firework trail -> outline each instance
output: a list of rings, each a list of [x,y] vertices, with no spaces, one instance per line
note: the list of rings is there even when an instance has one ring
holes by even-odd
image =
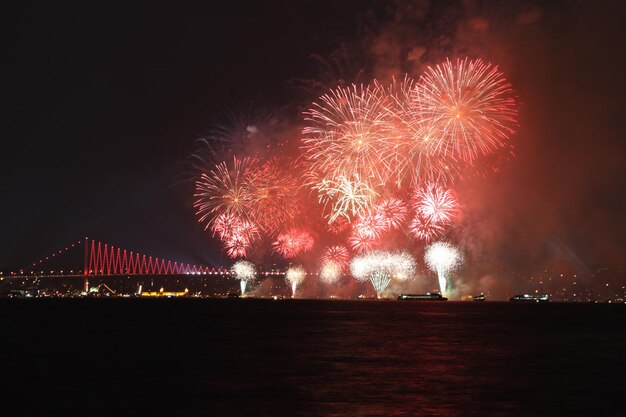
[[[419,215],[430,224],[448,224],[452,223],[459,209],[458,203],[453,190],[446,189],[435,183],[429,182],[424,186],[417,189],[414,196],[414,207]]]
[[[240,280],[241,294],[242,296],[245,295],[246,287],[248,282],[254,281],[256,278],[256,274],[254,265],[250,261],[240,260],[233,265],[232,270],[236,277]]]
[[[302,229],[296,228],[294,227],[278,235],[272,246],[275,252],[279,253],[284,259],[289,259],[294,258],[300,254],[308,251],[312,249],[314,244],[314,240],[310,233]]]
[[[517,106],[512,94],[512,88],[497,67],[479,60],[466,60],[448,61],[435,67],[429,67],[414,89],[411,102],[415,117],[419,119],[424,131],[423,138],[427,155],[439,155],[445,158],[452,157],[471,164],[479,156],[492,153],[503,146],[515,132],[517,124]]]
[[[350,269],[352,274],[357,280],[362,281],[370,280],[376,291],[379,298],[392,279],[396,279],[400,281],[408,280],[413,278],[415,274],[415,260],[406,252],[400,252],[374,251],[369,253],[355,257],[350,264]]]
[[[298,285],[302,283],[306,277],[306,273],[304,269],[300,266],[290,267],[286,272],[286,280],[291,284],[292,292],[292,298],[295,298],[295,296]]]
[[[462,260],[462,256],[459,250],[448,242],[440,241],[434,243],[426,248],[425,257],[425,261],[427,265],[432,271],[437,273],[441,294],[447,298],[448,286],[446,275],[449,271],[453,271],[459,267]]]

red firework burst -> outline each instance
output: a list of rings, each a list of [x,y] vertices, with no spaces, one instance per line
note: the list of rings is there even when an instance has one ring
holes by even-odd
[[[448,224],[453,222],[459,210],[459,206],[455,195],[453,191],[442,187],[434,183],[428,183],[416,190],[414,197],[414,205],[416,210],[424,219],[433,224]]]
[[[341,216],[327,226],[327,230],[331,233],[336,235],[340,234],[344,232],[349,228],[350,224],[346,218],[342,216]]]
[[[196,181],[196,187],[194,207],[201,223],[206,222],[205,230],[214,223],[218,216],[225,213],[232,213],[242,218],[248,218],[252,205],[252,199],[246,184],[246,179],[249,169],[255,164],[255,160],[248,158],[239,159],[234,156],[232,164],[220,163],[210,172],[201,174],[200,179]]]
[[[333,262],[339,266],[343,268],[347,265],[350,258],[350,254],[347,248],[340,245],[332,246],[326,248],[323,253],[320,259],[323,264],[326,263]]]
[[[227,252],[228,256],[234,259],[240,257],[246,257],[250,242],[242,236],[234,236],[233,238],[229,239],[225,242],[224,246]]]
[[[264,232],[271,233],[276,232],[283,226],[293,222],[301,210],[301,200],[298,195],[300,185],[297,178],[293,173],[297,171],[296,165],[292,162],[276,158],[272,158],[260,166],[250,170],[247,183],[252,202],[251,216]]]
[[[368,252],[374,249],[378,242],[378,240],[374,238],[361,235],[357,233],[353,233],[348,240],[350,245],[352,249],[358,253],[363,253]]]
[[[304,230],[297,228],[292,228],[280,234],[279,234],[275,241],[272,245],[274,250],[286,259],[294,258],[300,254],[308,251],[312,249],[314,242],[314,240],[310,233]]]
[[[217,216],[211,227],[212,232],[213,230],[213,235],[218,234],[222,240],[227,240],[231,238],[236,231],[240,228],[242,224],[242,220],[237,214],[233,213],[226,212],[218,216]]]
[[[382,199],[376,209],[376,216],[382,219],[385,230],[394,230],[399,229],[406,220],[408,213],[407,205],[401,199],[393,197]]]
[[[379,239],[381,234],[386,228],[386,224],[384,218],[375,213],[373,214],[365,214],[358,217],[357,221],[354,225],[353,230],[354,234],[356,234],[366,238]]]
[[[238,226],[234,231],[232,237],[239,237],[244,239],[251,243],[260,238],[260,234],[258,226],[250,221],[244,220]]]
[[[351,176],[356,174],[358,177],[370,179],[374,182],[384,183],[392,173],[395,161],[394,142],[391,138],[396,134],[391,121],[391,116],[387,110],[391,101],[383,88],[377,84],[370,86],[353,86],[345,88],[337,88],[322,96],[305,115],[306,126],[303,130],[304,155],[310,170],[318,172],[322,178],[333,180],[340,176]]]
[[[430,222],[418,214],[411,222],[409,228],[411,235],[417,239],[425,242],[429,242],[442,234],[445,230],[443,225]]]
[[[412,105],[415,114],[420,120],[420,124],[425,127],[423,138],[425,149],[431,155],[449,156],[470,163],[479,156],[489,154],[502,147],[516,131],[518,110],[511,87],[497,67],[479,60],[470,60],[466,58],[453,64],[448,60],[444,63],[435,67],[429,67],[413,90]]]

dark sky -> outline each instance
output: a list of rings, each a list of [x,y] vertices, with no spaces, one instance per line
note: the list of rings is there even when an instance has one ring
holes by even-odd
[[[478,185],[470,182],[458,187],[472,208],[466,216],[473,223],[462,230],[463,239],[516,266],[574,259],[586,267],[623,267],[626,238],[624,103],[625,46],[624,9],[620,2],[562,1],[545,6],[537,2],[447,2],[297,1],[248,2],[228,1],[216,8],[210,1],[199,5],[144,6],[108,3],[70,5],[21,3],[8,10],[8,76],[4,75],[8,110],[2,142],[0,270],[17,267],[85,235],[125,247],[177,260],[211,263],[211,238],[197,226],[191,204],[191,185],[179,183],[198,136],[232,109],[256,96],[281,105],[291,101],[287,80],[316,76],[311,54],[331,55],[342,43],[353,46],[356,59],[371,65],[368,72],[380,78],[405,71],[414,72],[447,56],[480,56],[500,64],[514,85],[521,102],[521,127],[515,143],[517,156],[497,175]],[[421,47],[427,51],[418,62],[406,58]]]

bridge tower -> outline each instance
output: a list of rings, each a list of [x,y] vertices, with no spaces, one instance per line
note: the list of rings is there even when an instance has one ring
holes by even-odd
[[[89,282],[88,278],[89,274],[89,241],[88,237],[85,237],[84,245],[85,243],[84,252],[84,264],[83,277],[84,275],[83,282],[84,292],[88,293],[89,289]]]

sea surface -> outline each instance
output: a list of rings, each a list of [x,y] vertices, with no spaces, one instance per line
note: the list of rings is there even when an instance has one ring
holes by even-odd
[[[436,302],[215,299],[44,299],[22,300],[0,299],[0,340],[2,389],[0,415],[81,416],[544,416],[626,416],[626,305],[594,304],[539,304]]]

